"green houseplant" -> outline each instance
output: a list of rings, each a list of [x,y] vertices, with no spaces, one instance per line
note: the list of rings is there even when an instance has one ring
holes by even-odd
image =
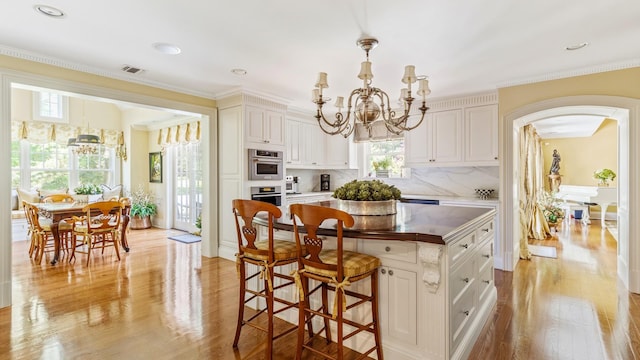
[[[616,173],[610,169],[601,169],[594,172],[593,177],[598,180],[599,180],[599,185],[604,186],[608,186],[608,181],[613,181],[616,177]]]
[[[74,189],[74,193],[78,195],[95,195],[100,194],[102,193],[102,189],[97,185],[93,184],[81,184],[81,185],[75,188]]]
[[[388,156],[380,160],[372,162],[372,166],[375,172],[377,178],[378,177],[388,177],[389,175],[389,171],[392,165],[392,159]]]
[[[544,215],[547,222],[550,226],[553,226],[559,222],[564,218],[564,212],[560,205],[561,201],[556,197],[554,192],[543,191],[538,194],[538,204]]]
[[[98,185],[92,184],[82,184],[77,187],[73,189],[74,193],[73,197],[76,202],[81,203],[87,203],[101,200],[102,189]]]
[[[144,190],[144,188],[140,184],[135,192],[131,193],[130,227],[132,229],[145,229],[151,227],[151,216],[157,214],[157,206],[153,201],[153,195]]]
[[[378,180],[354,180],[334,190],[333,198],[344,200],[365,201],[375,201],[398,200],[401,196],[401,191],[394,186],[386,184]]]
[[[354,216],[355,223],[352,229],[358,229],[379,230],[393,228],[395,225],[396,204],[401,196],[400,190],[391,185],[386,184],[378,180],[354,180],[338,188],[334,192],[333,197],[338,199],[338,208]]]

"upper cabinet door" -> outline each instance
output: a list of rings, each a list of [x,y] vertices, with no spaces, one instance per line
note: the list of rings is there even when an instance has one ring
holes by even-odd
[[[405,165],[411,165],[424,166],[432,162],[431,139],[431,121],[433,116],[431,113],[427,113],[423,122],[416,128],[405,133]]]
[[[285,131],[285,117],[283,113],[274,111],[267,110],[265,113],[265,129],[266,134],[265,136],[270,144],[275,145],[284,145]]]
[[[301,144],[300,139],[301,123],[297,121],[287,120],[285,141],[286,147],[286,165],[297,165],[301,163]]]
[[[246,106],[245,114],[246,120],[246,141],[251,143],[284,146],[284,114],[280,112],[268,110],[253,106]]]
[[[484,106],[474,107],[465,109],[465,162],[480,163],[486,165],[498,165],[498,105],[488,105]]]
[[[454,110],[438,112],[433,113],[432,124],[432,134],[431,138],[432,144],[432,163],[436,164],[441,163],[462,162],[462,110]]]

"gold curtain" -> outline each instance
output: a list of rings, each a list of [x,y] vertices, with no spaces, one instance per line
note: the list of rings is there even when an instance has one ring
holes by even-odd
[[[59,144],[67,144],[69,138],[76,137],[81,133],[87,133],[100,136],[102,142],[106,147],[115,148],[118,144],[118,136],[120,132],[118,130],[96,129],[82,129],[81,127],[64,124],[58,124],[46,122],[30,121],[12,121],[12,139],[24,139],[32,143],[43,144],[51,142],[55,142]]]
[[[521,130],[520,137],[520,194],[519,199],[520,225],[521,229],[520,236],[520,259],[531,259],[531,254],[528,248],[528,238],[541,239],[545,239],[550,234],[550,229],[538,204],[538,193],[542,190],[544,185],[543,178],[543,158],[541,146],[541,140],[539,136],[532,125],[527,125]]]
[[[200,121],[193,121],[170,127],[159,129],[158,140],[158,145],[163,147],[170,146],[174,144],[179,144],[198,143],[200,140]],[[193,131],[194,127],[196,129],[194,137]],[[166,137],[162,135],[166,133]]]

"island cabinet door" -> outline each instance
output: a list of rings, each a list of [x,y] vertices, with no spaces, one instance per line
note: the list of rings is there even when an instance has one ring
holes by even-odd
[[[417,345],[417,307],[416,300],[417,276],[416,272],[409,271],[387,266],[384,266],[379,269],[379,287],[381,326],[383,342],[389,341],[395,343],[402,343],[410,345]]]

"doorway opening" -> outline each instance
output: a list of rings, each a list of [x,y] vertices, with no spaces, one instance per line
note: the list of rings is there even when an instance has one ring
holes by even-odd
[[[633,174],[630,163],[631,139],[630,123],[637,115],[630,110],[638,107],[638,100],[605,96],[577,96],[549,100],[538,103],[528,105],[506,116],[503,123],[503,133],[504,154],[502,172],[502,188],[514,190],[501,192],[506,195],[504,201],[505,206],[503,214],[504,222],[504,247],[505,270],[513,271],[519,259],[519,243],[520,235],[519,204],[520,196],[517,185],[520,180],[518,151],[520,130],[525,125],[550,116],[551,114],[561,112],[564,108],[585,106],[609,108],[614,110],[607,117],[618,121],[618,168],[619,172],[618,183],[619,198],[617,218],[618,222],[618,276],[629,290],[636,292],[640,289],[635,289],[636,280],[630,270],[637,265],[633,263],[637,255],[638,250],[635,246],[630,248],[629,240],[631,231],[629,221],[630,208],[637,204],[629,204],[630,192],[630,179]]]

